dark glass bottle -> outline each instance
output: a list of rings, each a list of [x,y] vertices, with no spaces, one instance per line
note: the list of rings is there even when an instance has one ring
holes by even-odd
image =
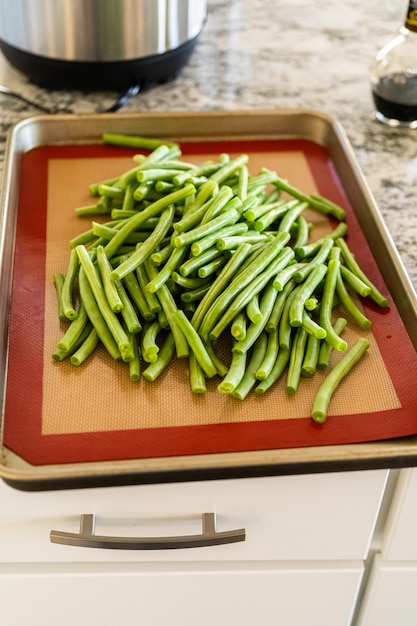
[[[391,126],[404,126],[417,129],[417,0],[409,0],[409,4],[404,25],[400,28],[397,36],[380,50],[371,69],[371,88],[376,111],[377,119]]]

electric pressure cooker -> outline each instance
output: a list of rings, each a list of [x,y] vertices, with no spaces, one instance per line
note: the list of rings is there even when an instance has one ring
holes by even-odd
[[[135,85],[167,81],[174,77],[188,61],[193,51],[207,15],[207,0],[0,0],[0,49],[11,64],[29,77],[31,81],[43,87],[52,89],[71,88],[86,90],[109,89],[124,89]]]

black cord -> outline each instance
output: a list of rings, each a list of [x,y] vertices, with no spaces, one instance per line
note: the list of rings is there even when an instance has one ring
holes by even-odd
[[[139,94],[142,88],[142,85],[132,85],[128,90],[121,95],[115,103],[108,108],[103,110],[100,110],[99,113],[103,113],[116,112],[121,108],[132,98]],[[0,93],[12,97],[32,106],[45,113],[52,114],[56,112],[50,109],[17,93],[12,91],[8,88],[0,85]]]
[[[115,112],[121,108],[132,98],[139,94],[142,88],[141,85],[133,85],[123,94],[120,97],[112,106],[104,111],[102,112]]]

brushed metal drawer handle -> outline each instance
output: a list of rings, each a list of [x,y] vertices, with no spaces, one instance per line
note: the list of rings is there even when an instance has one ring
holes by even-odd
[[[50,531],[50,541],[54,543],[82,547],[115,549],[132,550],[147,550],[170,549],[187,548],[208,546],[232,543],[244,541],[246,536],[245,529],[238,529],[221,532],[217,532],[216,525],[216,513],[203,513],[202,518],[202,533],[194,535],[171,536],[163,537],[126,537],[99,535],[95,535],[95,514],[82,514],[80,518],[80,533],[72,533],[54,530]]]

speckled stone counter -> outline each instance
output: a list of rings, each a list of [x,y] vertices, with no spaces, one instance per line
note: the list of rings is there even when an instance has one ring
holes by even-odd
[[[343,3],[338,0],[235,0],[209,0],[209,15],[191,60],[175,80],[150,88],[129,101],[117,115],[127,111],[165,111],[297,108],[320,110],[333,116],[342,123],[355,153],[413,283],[417,288],[417,130],[391,129],[374,120],[368,77],[370,64],[379,48],[394,37],[404,18],[406,7],[405,0],[381,0],[377,3],[353,0]],[[31,84],[0,56],[0,82],[32,101],[48,108],[53,112],[91,113],[110,106],[117,97],[114,93],[85,94],[71,91],[49,92]],[[2,168],[6,133],[14,123],[39,113],[36,107],[0,93],[0,164]]]

